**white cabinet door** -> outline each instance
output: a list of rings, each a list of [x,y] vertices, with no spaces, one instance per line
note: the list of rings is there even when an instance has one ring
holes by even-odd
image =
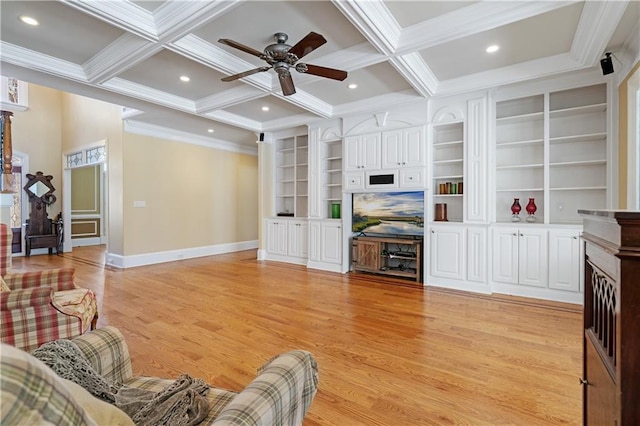
[[[395,131],[388,131],[383,133],[381,142],[382,154],[381,165],[383,169],[395,169],[402,167],[403,135],[402,130],[397,130]]]
[[[493,231],[493,281],[514,284],[518,283],[518,228],[500,228]]]
[[[580,291],[580,266],[581,264],[579,230],[549,230],[549,288],[576,292]]]
[[[548,280],[547,257],[547,230],[526,230],[520,229],[518,240],[518,249],[519,259],[518,268],[519,284],[541,287],[546,287]]]
[[[322,259],[320,254],[322,249],[321,234],[321,222],[316,220],[309,222],[309,260],[314,262],[318,262]]]
[[[464,279],[464,228],[445,226],[440,227],[432,226],[430,235],[431,239],[430,246],[430,272],[432,276],[447,278],[460,279]]]
[[[288,245],[287,255],[291,256],[300,257],[308,257],[308,226],[307,222],[299,221],[290,221],[288,225],[288,239],[287,237]]]
[[[467,272],[467,280],[484,283],[486,282],[487,272],[487,232],[485,228],[475,228],[471,227],[467,229],[467,260],[466,264]]]
[[[357,170],[361,170],[361,154],[362,136],[354,136],[345,138],[344,143],[343,154],[345,171]]]
[[[333,222],[322,222],[321,227],[321,261],[329,263],[340,264],[342,263],[342,226],[340,222],[331,221]]]
[[[276,220],[267,220],[267,252],[271,254],[282,255],[287,255],[288,240],[287,239],[287,223]]]
[[[414,127],[402,131],[402,140],[401,151],[402,167],[423,167],[425,164],[425,148],[426,144],[424,127]]]
[[[381,151],[380,134],[376,133],[377,134],[363,135],[362,137],[361,150],[360,148],[362,169],[367,170],[379,170],[381,165],[380,158]]]
[[[425,168],[405,168],[399,170],[399,180],[400,178],[399,186],[402,188],[424,188],[426,180],[425,179]]]
[[[380,137],[380,132],[373,134],[348,137],[344,141],[344,163],[345,171],[364,170],[376,170],[380,169],[380,156],[381,152]]]

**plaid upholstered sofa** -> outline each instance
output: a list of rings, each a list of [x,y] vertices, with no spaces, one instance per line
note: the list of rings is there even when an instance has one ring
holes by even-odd
[[[96,325],[98,315],[96,295],[90,290],[76,286],[74,269],[68,268],[18,273],[12,273],[11,246],[11,230],[5,223],[0,226],[0,341],[30,352],[44,343],[62,338],[69,339],[80,335]]]
[[[59,377],[38,360],[24,352],[3,344],[1,354],[0,378],[1,408],[0,425],[26,424],[121,425],[133,424],[124,413],[112,406],[93,397],[80,387]],[[317,365],[312,355],[305,351],[297,350],[278,355],[261,367],[255,379],[239,393],[212,387],[207,395],[210,410],[208,416],[200,425],[236,425],[255,426],[300,425],[317,391],[318,381]],[[159,391],[171,384],[172,380],[148,377],[134,377],[127,345],[122,334],[115,327],[103,327],[73,339],[95,370],[109,381],[122,383],[129,386]]]

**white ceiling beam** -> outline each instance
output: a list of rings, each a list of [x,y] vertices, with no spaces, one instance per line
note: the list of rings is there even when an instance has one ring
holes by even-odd
[[[113,78],[100,86],[104,88],[134,98],[150,102],[177,110],[193,114],[195,113],[195,102],[185,98],[174,95],[133,82],[119,78]]]
[[[584,6],[573,41],[570,51],[572,56],[581,64],[585,66],[593,66],[601,58],[608,43],[616,29],[628,5],[628,1],[624,0],[617,1],[587,1]]]
[[[262,132],[262,123],[258,121],[254,120],[225,111],[219,110],[217,111],[203,114],[203,116],[220,122],[226,124],[246,129],[251,131],[258,132]]]
[[[574,4],[577,0],[567,1],[536,1],[530,2],[518,1],[514,2],[498,1],[481,1],[412,26],[407,28],[402,32],[396,54],[404,54],[416,50],[420,50],[486,31]]]
[[[412,53],[390,59],[392,65],[412,86],[418,93],[427,98],[434,95],[437,90],[439,82],[420,54],[416,53]]]
[[[87,83],[86,74],[81,66],[70,62],[8,43],[4,41],[0,40],[0,49],[2,61],[26,68],[79,82]]]
[[[198,1],[194,2],[165,2],[153,15],[156,23],[155,32],[157,36],[155,42],[147,43],[143,42],[130,33],[124,35],[95,55],[85,63],[85,68],[90,79],[94,83],[100,84],[118,75],[162,50],[166,44],[178,39],[222,14],[235,7],[235,3],[224,1],[207,2]],[[91,5],[106,3],[118,3],[116,2],[91,2]],[[103,14],[103,19],[107,20],[109,16]],[[106,21],[110,23],[116,24],[118,22]]]
[[[242,85],[196,100],[195,104],[196,112],[201,114],[228,107],[267,96],[265,92],[248,85]]]
[[[153,16],[150,12],[143,8],[128,0],[114,1],[72,0],[60,0],[62,3],[95,17],[111,25],[122,29],[150,41],[158,41],[158,35]]]
[[[386,55],[392,54],[396,49],[400,39],[401,29],[399,25],[382,1],[358,0],[347,1],[339,0],[332,0],[333,3],[343,14],[365,37],[369,42],[375,46],[378,51]]]
[[[390,105],[397,105],[408,102],[414,102],[417,100],[424,99],[420,96],[417,96],[413,90],[408,90],[377,96],[360,101],[352,102],[340,105],[334,107],[334,114],[341,117],[361,113],[367,111],[375,111],[388,109]]]

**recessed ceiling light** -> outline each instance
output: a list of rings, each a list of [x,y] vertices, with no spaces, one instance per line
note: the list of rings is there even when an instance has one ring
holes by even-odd
[[[207,130],[209,134],[210,133],[213,133],[214,131],[214,129],[211,129],[211,128]]]
[[[269,111],[269,107],[267,106],[263,106],[262,109],[262,111]]]
[[[348,85],[349,90],[350,89],[354,89],[358,87],[358,85],[354,83],[352,83]]]
[[[24,23],[30,25],[35,26],[39,25],[39,22],[35,19],[31,17],[23,15],[24,16],[20,16],[20,20]]]
[[[184,82],[189,82],[190,80],[191,79],[187,76],[183,75],[184,76],[180,76],[180,80]]]
[[[494,53],[498,51],[500,47],[497,45],[491,45],[487,47],[486,50],[487,53]]]

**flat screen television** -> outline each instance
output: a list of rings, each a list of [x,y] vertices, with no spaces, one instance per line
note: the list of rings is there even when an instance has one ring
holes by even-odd
[[[375,193],[354,193],[352,201],[353,208],[352,223],[352,231],[361,235],[386,235],[409,236],[424,236],[424,192],[377,192]]]

